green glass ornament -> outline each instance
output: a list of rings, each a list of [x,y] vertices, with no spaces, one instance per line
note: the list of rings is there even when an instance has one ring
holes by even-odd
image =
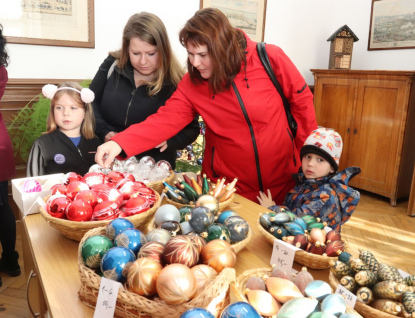
[[[86,266],[93,269],[99,267],[102,258],[106,251],[113,247],[113,243],[108,237],[101,235],[96,235],[88,238],[84,243],[81,250],[82,257]]]

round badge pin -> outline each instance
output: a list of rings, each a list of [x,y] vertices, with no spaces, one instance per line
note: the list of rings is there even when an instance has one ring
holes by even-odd
[[[54,157],[54,161],[58,164],[64,164],[66,160],[65,159],[64,155],[60,154],[56,154]]]

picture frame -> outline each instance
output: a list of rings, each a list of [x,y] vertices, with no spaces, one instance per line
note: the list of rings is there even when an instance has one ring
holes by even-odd
[[[228,18],[232,25],[233,26],[242,30],[254,41],[259,42],[264,41],[264,35],[267,0],[237,0],[239,1],[231,0],[200,0],[200,9],[208,7],[212,7],[220,9]]]
[[[408,49],[415,48],[415,34],[412,30],[415,22],[415,1],[411,0],[372,0],[370,23],[368,46],[368,50],[380,50],[403,49]]]
[[[69,0],[65,1],[49,0],[36,1],[34,0],[23,0],[19,1],[13,1],[2,9],[0,15],[0,20],[4,29],[3,31],[8,43],[55,46],[90,48],[95,48],[94,17],[94,0]]]

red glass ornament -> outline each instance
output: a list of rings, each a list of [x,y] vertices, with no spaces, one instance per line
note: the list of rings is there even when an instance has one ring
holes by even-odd
[[[170,264],[175,263],[179,263],[191,267],[197,264],[199,260],[199,250],[197,245],[193,242],[191,238],[186,235],[179,235],[172,238],[166,243],[164,250],[164,259],[166,263]]]
[[[132,180],[130,181],[134,182],[136,181],[134,175],[130,173],[124,173],[124,177],[127,179]]]
[[[52,200],[47,202],[46,205],[46,209],[48,213],[52,216],[57,218],[64,219],[66,218],[65,212],[68,205],[71,201],[65,196],[57,196],[59,197],[54,197]]]
[[[146,198],[149,202],[151,206],[152,205],[156,202],[157,198],[154,192],[154,190],[146,186],[145,186],[137,189],[136,188],[136,193],[141,196]]]
[[[119,216],[118,215],[118,206],[116,202],[108,201],[104,201],[99,203],[94,207],[93,212],[92,218],[95,220],[102,220],[107,219],[115,215]]]
[[[134,182],[126,178],[124,178],[117,183],[114,188],[118,190],[121,194],[123,196],[123,200],[128,200],[135,191]]]
[[[52,195],[59,194],[57,193],[61,194],[66,195],[66,192],[67,186],[63,184],[57,184],[51,187]]]
[[[88,190],[90,189],[88,185],[84,182],[80,181],[71,181],[73,182],[69,183],[66,189],[66,194],[69,199],[74,200],[75,197],[77,193],[82,191],[84,190]]]
[[[68,172],[64,177],[64,181],[63,181],[65,185],[67,185],[72,182],[75,181],[80,181],[82,180],[82,176],[74,172]]]
[[[103,184],[105,181],[105,176],[103,173],[97,172],[89,172],[85,174],[82,180],[86,183],[87,183],[89,187],[92,187],[94,185],[99,184]]]
[[[115,186],[121,179],[124,179],[124,174],[118,171],[111,171],[106,175],[107,183],[112,184]]]
[[[150,207],[150,205],[147,199],[141,196],[138,196],[132,195],[132,197],[125,203],[121,209],[123,212],[129,216],[133,215],[147,211]]]
[[[75,199],[76,200],[80,199],[91,205],[93,208],[98,204],[98,196],[95,191],[89,190],[83,190],[76,194]]]
[[[68,219],[68,220],[81,222],[86,221],[90,221],[92,217],[93,208],[87,203],[84,201],[79,199],[69,203],[65,212]]]
[[[116,202],[117,204],[117,208],[119,208],[120,207],[122,203],[123,197],[119,191],[118,190],[111,187],[107,184],[98,184],[100,185],[95,185],[90,189],[98,194],[98,201],[109,201]]]

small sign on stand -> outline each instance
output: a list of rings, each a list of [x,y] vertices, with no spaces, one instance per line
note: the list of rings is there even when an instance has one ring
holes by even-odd
[[[106,278],[101,276],[101,282],[94,314],[93,318],[110,318],[114,317],[115,308],[119,289],[121,285],[120,283]]]
[[[270,263],[271,265],[275,265],[285,271],[290,272],[292,271],[295,253],[295,252],[300,249],[296,247],[281,240],[274,240],[273,250]]]

